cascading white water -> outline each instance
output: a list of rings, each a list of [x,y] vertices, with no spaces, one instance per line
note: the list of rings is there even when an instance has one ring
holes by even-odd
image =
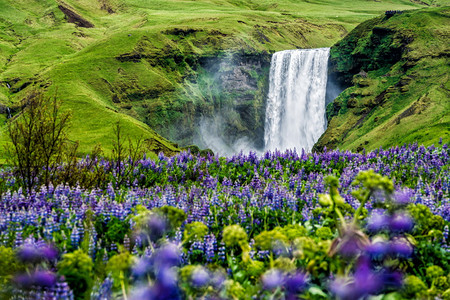
[[[329,48],[318,48],[320,49],[290,50],[274,53],[271,61],[269,91],[266,107],[265,124],[265,150],[305,149],[308,153],[326,128],[325,110],[326,104],[327,68],[328,64]]]

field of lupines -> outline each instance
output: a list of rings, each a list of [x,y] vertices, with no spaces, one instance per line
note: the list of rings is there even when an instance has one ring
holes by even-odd
[[[447,144],[425,148],[416,144],[359,154],[349,152],[329,151],[319,154],[267,152],[260,157],[253,153],[231,157],[202,157],[184,153],[171,157],[160,155],[158,159],[116,162],[87,157],[74,165],[61,165],[53,177],[54,185],[43,186],[28,194],[21,190],[12,170],[3,170],[0,180],[2,191],[0,210],[0,299],[13,299],[325,299],[329,298],[350,299],[373,297],[380,299],[450,299],[450,241],[448,236],[450,221],[450,151]],[[78,183],[62,184],[68,169]]]

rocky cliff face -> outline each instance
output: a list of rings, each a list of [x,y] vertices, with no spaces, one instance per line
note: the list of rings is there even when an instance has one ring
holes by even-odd
[[[155,118],[149,119],[149,125],[165,136],[184,145],[195,143],[204,148],[215,148],[215,143],[222,143],[229,147],[239,141],[245,139],[253,148],[263,148],[265,101],[268,87],[268,79],[271,55],[265,52],[261,53],[220,53],[216,56],[197,57],[196,64],[192,66],[193,72],[183,80],[182,86],[174,91],[173,98],[177,99],[177,107],[171,106],[167,108],[170,113],[177,116],[169,122],[155,123]]]
[[[115,58],[121,62],[139,65],[145,62],[155,68],[160,70],[161,76],[156,84],[143,84],[142,79],[131,75],[129,71],[119,70],[119,79],[113,82],[106,82],[111,92],[111,100],[122,112],[143,121],[163,136],[183,146],[196,144],[203,148],[215,148],[215,144],[233,145],[239,140],[245,139],[252,147],[262,148],[264,129],[265,97],[267,93],[271,54],[264,51],[217,51],[206,54],[197,54],[168,46],[162,50],[156,50],[152,42],[144,37],[135,46],[132,51],[120,55]],[[183,36],[191,34],[183,31]]]
[[[450,12],[449,8],[438,8],[404,12],[405,13],[379,17],[363,23],[353,30],[348,36],[331,48],[330,55],[330,77],[338,79],[339,83],[347,88],[327,108],[328,127],[314,147],[314,151],[321,151],[324,147],[356,150],[371,149],[413,142],[429,144],[438,142],[439,138],[450,139],[450,86],[448,78],[450,72],[449,61],[450,47],[448,43],[450,28],[449,18]]]

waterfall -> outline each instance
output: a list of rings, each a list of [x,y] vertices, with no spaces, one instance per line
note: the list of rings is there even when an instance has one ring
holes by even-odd
[[[265,124],[265,150],[303,149],[309,152],[326,128],[325,109],[326,105],[325,101],[327,81],[327,72],[329,48],[321,48],[317,49],[297,50],[289,50],[274,53],[271,61],[269,91],[266,107]]]

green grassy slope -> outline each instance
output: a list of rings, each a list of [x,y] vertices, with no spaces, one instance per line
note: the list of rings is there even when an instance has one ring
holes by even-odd
[[[427,9],[409,12],[389,18],[379,17],[361,24],[344,39],[335,45],[331,51],[331,60],[334,73],[350,85],[328,108],[329,126],[317,144],[315,149],[319,150],[325,146],[356,150],[384,147],[417,141],[426,145],[438,142],[440,137],[448,142],[450,138],[450,85],[449,81],[450,67],[450,7],[435,9]]]
[[[99,142],[107,151],[111,148],[112,124],[120,120],[130,136],[142,136],[160,145],[153,150],[176,151],[176,147],[156,134],[148,125],[153,118],[171,118],[164,107],[177,101],[177,91],[182,88],[183,78],[195,72],[194,67],[199,57],[215,55],[222,50],[241,51],[252,53],[270,52],[287,49],[330,46],[361,22],[387,9],[414,9],[429,5],[442,5],[449,1],[412,2],[405,0],[375,1],[359,0],[355,1],[325,0],[296,1],[290,0],[199,0],[195,1],[165,0],[97,0],[38,1],[24,0],[8,0],[0,2],[0,104],[1,120],[6,119],[6,106],[18,113],[17,102],[33,89],[40,89],[51,95],[57,94],[63,101],[63,108],[73,110],[73,119],[70,137],[80,142],[82,152],[87,153]],[[8,139],[2,133],[1,145]]]

